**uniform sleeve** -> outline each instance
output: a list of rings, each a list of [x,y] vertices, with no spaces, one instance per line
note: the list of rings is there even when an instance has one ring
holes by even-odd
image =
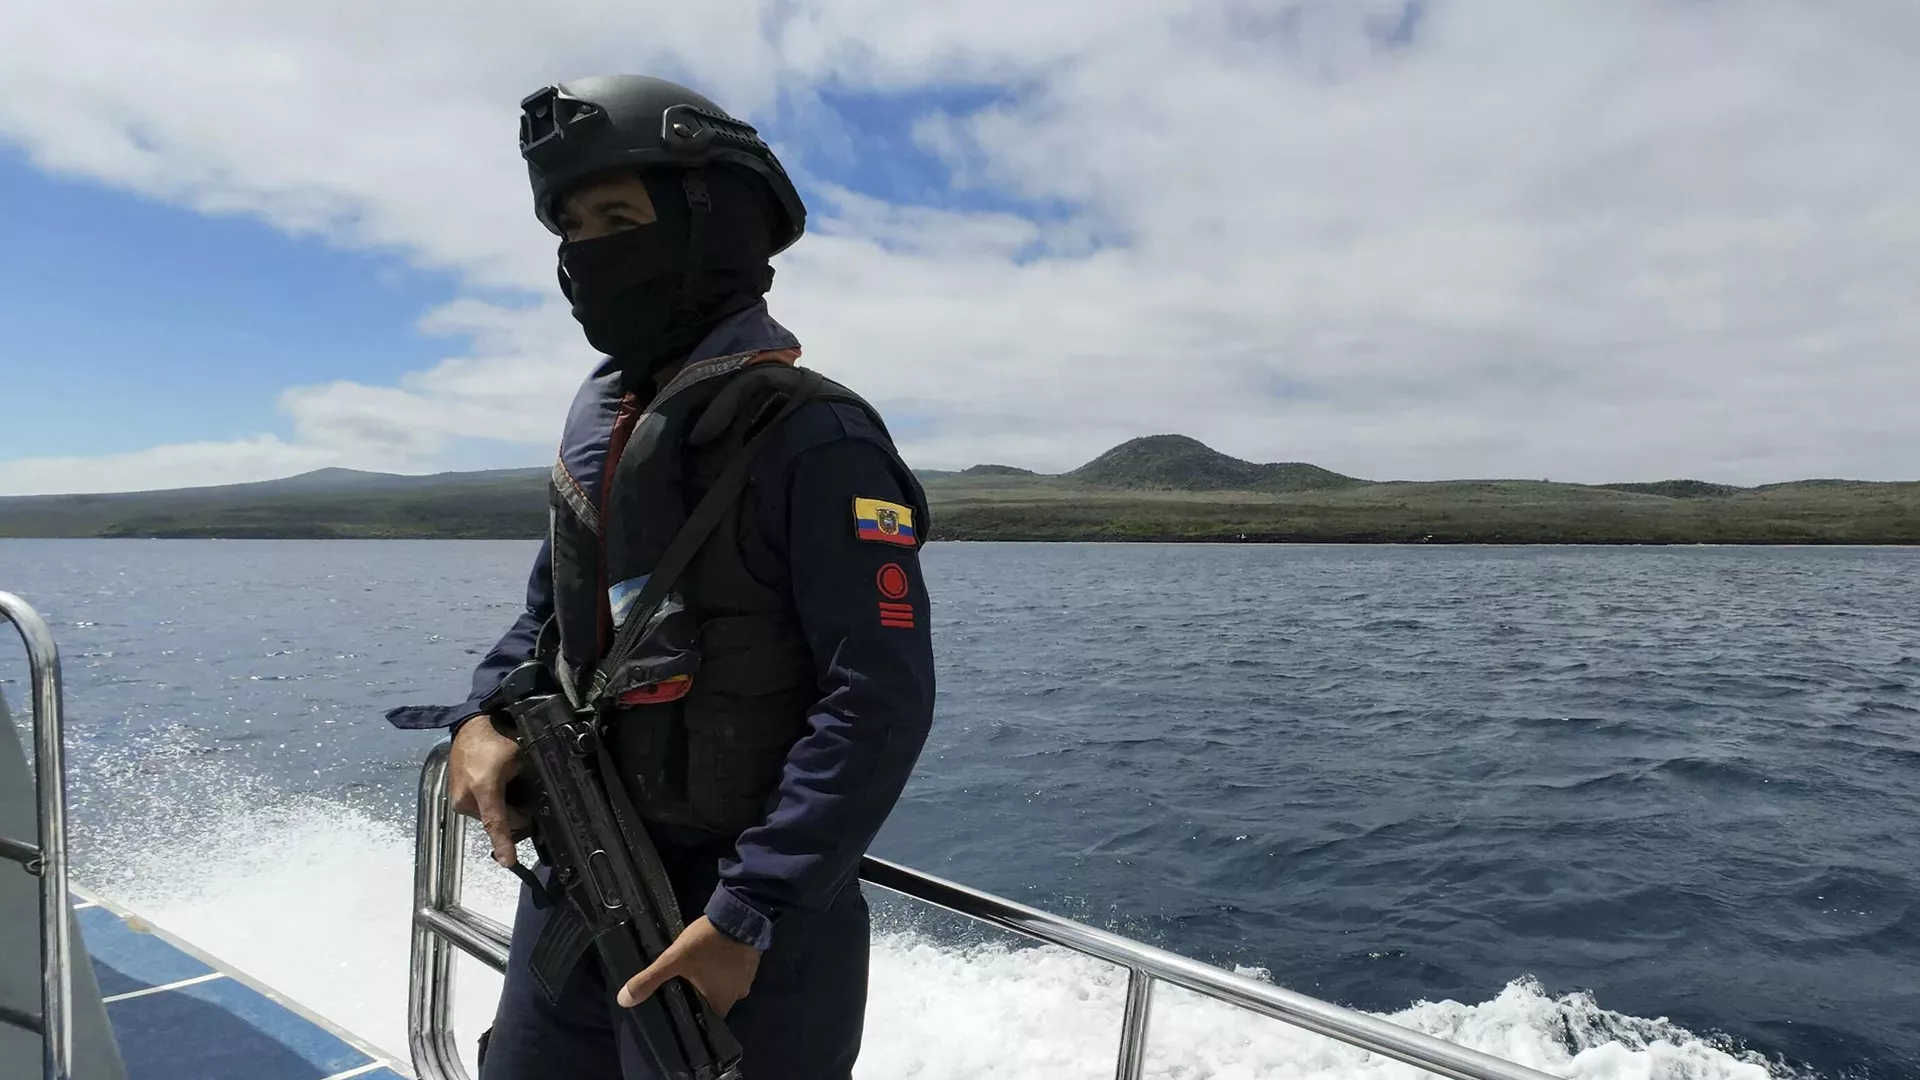
[[[413,729],[457,728],[460,721],[477,713],[481,702],[494,691],[511,671],[532,657],[539,631],[553,612],[553,602],[550,542],[543,542],[529,577],[524,609],[514,623],[476,667],[469,698],[458,706],[405,706],[388,711],[386,717],[395,727]]]
[[[740,834],[732,857],[721,860],[720,883],[704,911],[716,928],[738,941],[766,949],[784,911],[824,908],[848,879],[900,796],[929,733],[935,691],[927,596],[913,539],[896,516],[885,529],[856,527],[856,498],[912,507],[893,456],[875,443],[846,439],[807,449],[793,459],[784,493],[785,557],[794,605],[814,658],[822,696],[811,711],[808,731],[790,751],[772,811],[762,823]]]

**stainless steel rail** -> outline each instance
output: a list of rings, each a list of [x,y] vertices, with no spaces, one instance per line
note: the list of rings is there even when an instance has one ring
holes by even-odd
[[[0,618],[12,624],[23,639],[31,671],[31,714],[33,723],[38,814],[38,844],[31,846],[17,840],[6,841],[0,857],[16,862],[40,878],[42,939],[42,1013],[37,1019],[44,1046],[43,1069],[46,1080],[70,1080],[73,1055],[71,933],[66,844],[66,804],[61,677],[57,644],[44,621],[22,598],[0,591]]]
[[[1455,1080],[1555,1080],[1549,1074],[1399,1026],[1376,1017],[1215,968],[1182,956],[869,856],[862,864],[862,878],[871,884],[966,917],[1124,967],[1130,972],[1115,1074],[1117,1080],[1139,1080],[1143,1069],[1154,987],[1163,982]],[[423,768],[420,790],[409,1022],[414,1065],[421,1080],[468,1080],[451,1040],[451,948],[463,949],[497,971],[506,969],[509,929],[459,906],[460,865],[465,846],[465,819],[451,811],[447,795],[447,743],[434,748]]]
[[[468,1080],[452,1036],[454,947],[461,949],[502,974],[506,969],[509,929],[460,906],[466,820],[452,811],[447,782],[449,743],[443,742],[430,751],[419,786],[408,1011],[410,1052],[417,1075],[424,1080]]]

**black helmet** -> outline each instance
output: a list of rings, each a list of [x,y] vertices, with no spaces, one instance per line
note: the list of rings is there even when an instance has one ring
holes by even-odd
[[[520,148],[528,164],[537,218],[559,236],[556,209],[559,192],[587,175],[615,167],[693,169],[712,164],[731,164],[750,170],[766,183],[777,209],[771,251],[776,254],[796,241],[804,231],[805,208],[784,169],[753,127],[728,115],[709,99],[677,84],[646,76],[606,75],[565,82],[536,91],[521,102]]]

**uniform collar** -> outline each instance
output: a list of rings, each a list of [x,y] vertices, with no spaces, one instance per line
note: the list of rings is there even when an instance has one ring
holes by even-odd
[[[689,353],[685,363],[691,365],[719,357],[737,354],[800,348],[798,338],[772,318],[765,301],[761,300],[753,305],[725,318]],[[618,364],[609,357],[594,373],[594,379],[612,374],[618,370]]]

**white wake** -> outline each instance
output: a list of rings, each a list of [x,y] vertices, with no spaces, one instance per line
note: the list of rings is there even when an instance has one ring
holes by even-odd
[[[413,846],[411,831],[334,803],[309,799],[263,809],[237,797],[215,822],[154,822],[142,839],[89,866],[84,883],[247,974],[272,986],[407,1065],[406,999]],[[864,1080],[1026,1080],[1112,1077],[1125,975],[1106,965],[1052,948],[947,946],[909,933],[876,934],[865,1043],[856,1075]],[[1517,979],[1490,1001],[1419,1003],[1387,1019],[1561,1076],[1608,1080],[1766,1080],[1770,1071],[1670,1024],[1606,1012],[1583,994],[1553,999],[1528,979]],[[1431,1075],[1171,988],[1157,991],[1146,1074],[1164,1080],[1396,1080]],[[456,999],[459,1032],[471,1073],[473,1041],[489,1022],[500,979],[476,962],[462,960]],[[510,921],[515,879],[476,856],[469,869],[466,904],[503,922]]]

